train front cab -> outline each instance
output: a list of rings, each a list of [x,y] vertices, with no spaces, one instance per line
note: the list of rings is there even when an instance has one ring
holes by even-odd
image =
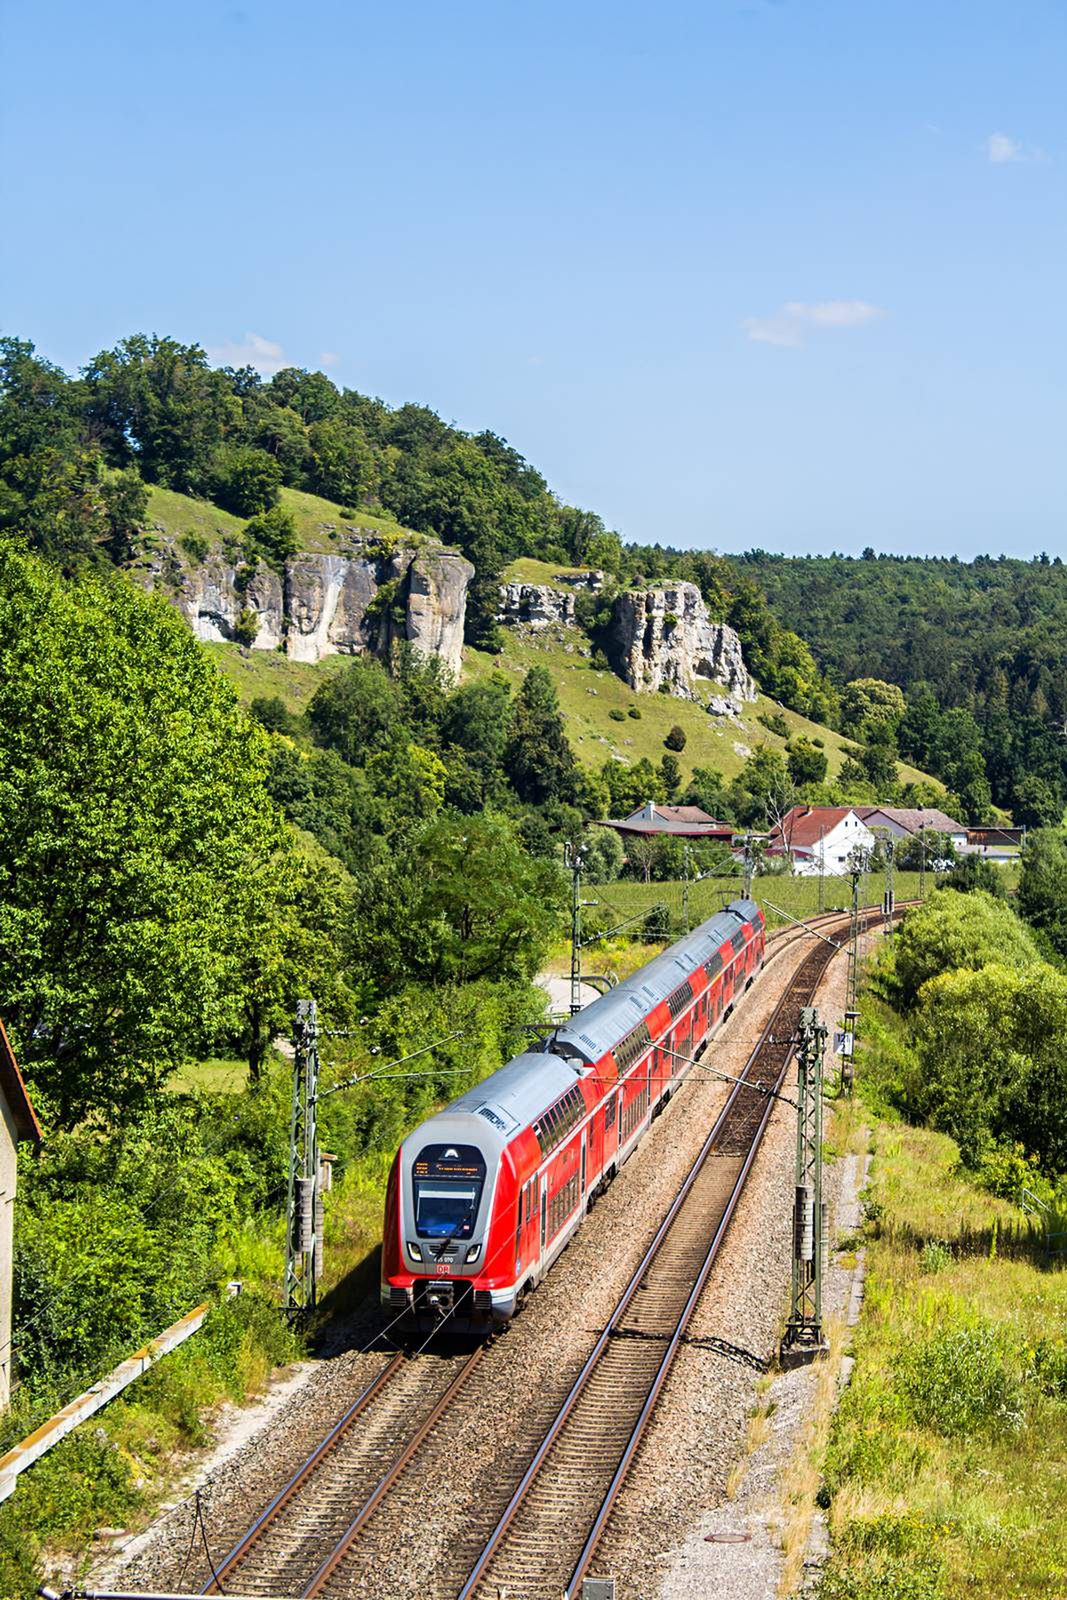
[[[410,1312],[423,1319],[459,1317],[505,1321],[514,1309],[515,1226],[501,1227],[501,1218],[515,1215],[517,1188],[514,1164],[502,1135],[485,1120],[464,1113],[431,1118],[403,1142],[391,1170],[386,1197],[381,1293],[382,1304],[395,1313]]]

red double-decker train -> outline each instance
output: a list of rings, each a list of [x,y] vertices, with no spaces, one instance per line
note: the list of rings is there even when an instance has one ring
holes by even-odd
[[[592,1199],[611,1181],[689,1068],[691,1058],[718,1026],[763,962],[764,918],[756,902],[739,899],[552,1032],[541,1048],[521,1054],[425,1122],[404,1140],[395,1159],[387,1186],[382,1257],[382,1301],[392,1309],[443,1317],[459,1311],[489,1322],[507,1322],[526,1293],[536,1287],[582,1222]]]

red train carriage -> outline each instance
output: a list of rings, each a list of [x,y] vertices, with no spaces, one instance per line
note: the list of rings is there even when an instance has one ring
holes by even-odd
[[[421,1125],[404,1141],[393,1163],[387,1190],[382,1258],[382,1301],[396,1312],[413,1308],[443,1316],[457,1309],[500,1322],[510,1318],[523,1294],[537,1285],[579,1225],[593,1196],[616,1174],[690,1065],[688,1060],[710,1036],[763,962],[764,919],[756,902],[739,899],[553,1032],[542,1048],[522,1054]]]

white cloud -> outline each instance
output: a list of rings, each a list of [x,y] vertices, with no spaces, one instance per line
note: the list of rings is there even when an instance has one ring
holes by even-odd
[[[236,367],[251,366],[268,378],[288,364],[283,348],[277,343],[251,332],[245,334],[243,342],[232,341],[221,345],[205,347],[209,358],[218,365]]]
[[[1023,145],[1002,133],[994,133],[987,138],[986,145],[988,160],[992,163],[997,164],[1024,160],[1024,154]]]
[[[319,359],[321,366],[325,368],[337,365],[341,358],[339,353],[327,350],[321,353]]]
[[[537,354],[527,357],[527,364],[531,366],[541,366],[544,362],[544,357],[540,355]]]
[[[775,345],[794,347],[799,346],[802,342],[800,325],[783,316],[768,318],[747,318],[744,325],[750,339]]]
[[[804,343],[804,334],[812,328],[850,328],[864,325],[885,315],[883,308],[861,300],[835,300],[820,303],[788,302],[775,316],[746,319],[744,325],[750,339],[784,347],[799,347]]]

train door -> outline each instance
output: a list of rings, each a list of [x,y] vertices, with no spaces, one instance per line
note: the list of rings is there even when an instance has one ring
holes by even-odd
[[[585,1130],[583,1129],[581,1143],[580,1197],[583,1201],[586,1193],[587,1161],[587,1138]]]
[[[547,1235],[547,1174],[543,1174],[541,1180],[540,1207],[540,1253],[543,1261],[546,1247]]]

